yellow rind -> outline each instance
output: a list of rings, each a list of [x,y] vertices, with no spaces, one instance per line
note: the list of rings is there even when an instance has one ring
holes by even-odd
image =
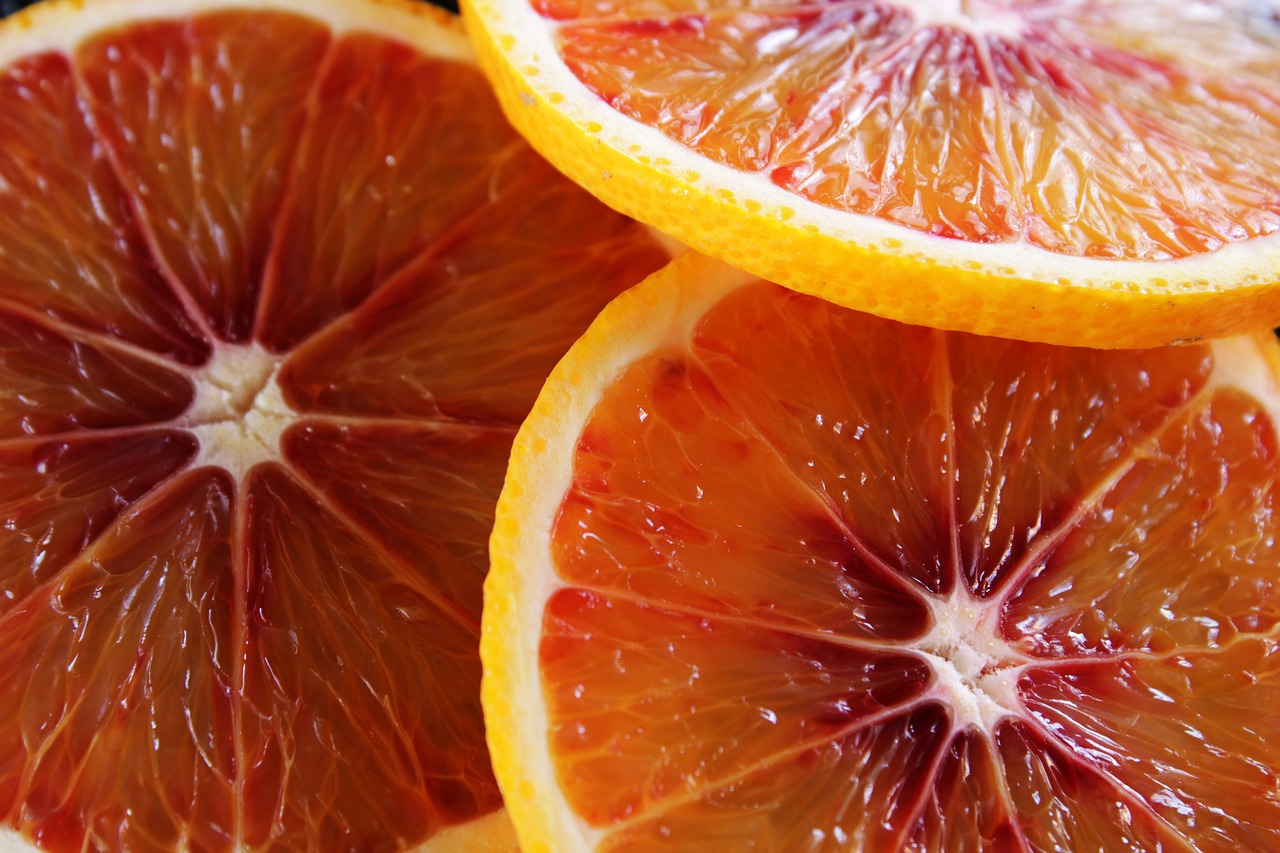
[[[599,833],[577,819],[555,784],[536,660],[542,609],[556,586],[549,552],[551,523],[570,482],[573,452],[586,421],[608,387],[627,366],[663,344],[688,341],[694,323],[729,291],[755,278],[692,251],[681,256],[610,303],[554,369],[516,437],[490,540],[490,570],[485,582],[480,654],[484,668],[481,695],[493,768],[524,853],[569,853],[592,848]]]
[[[887,225],[858,214],[831,211],[795,195],[786,206],[769,201],[749,197],[708,173],[726,169],[689,152],[662,157],[675,143],[657,139],[651,130],[615,112],[568,75],[559,56],[521,43],[531,21],[507,17],[512,6],[526,0],[462,0],[465,21],[481,66],[493,84],[508,119],[548,161],[607,204],[697,249],[771,281],[859,310],[912,324],[1032,341],[1103,348],[1159,346],[1258,331],[1280,324],[1280,234],[1186,259],[1152,262],[1103,260],[1061,256],[1026,245],[972,244]],[[864,225],[878,236],[857,237]],[[641,142],[623,144],[629,133]]]

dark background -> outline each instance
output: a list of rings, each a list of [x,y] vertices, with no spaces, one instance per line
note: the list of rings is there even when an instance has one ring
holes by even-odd
[[[0,15],[6,15],[15,11],[27,5],[31,5],[34,0],[0,0]],[[429,0],[432,2],[456,12],[458,8],[456,0]]]

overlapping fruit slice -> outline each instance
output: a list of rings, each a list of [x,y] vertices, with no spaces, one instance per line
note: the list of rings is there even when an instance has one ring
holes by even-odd
[[[419,845],[504,850],[513,845],[483,739],[477,649],[486,542],[510,443],[545,374],[603,303],[667,259],[649,233],[563,180],[507,127],[454,19],[417,5],[357,0],[241,5],[185,0],[157,12],[132,3],[51,4],[0,26],[0,649],[0,812],[5,844],[23,838],[53,850],[402,849]]]
[[[499,503],[484,615],[485,709],[497,775],[526,850],[1240,850],[1280,845],[1280,719],[1275,712],[1280,658],[1280,348],[1270,333],[1187,348],[1117,351],[1058,348],[899,325],[767,283],[690,254],[611,304],[555,371],[516,440],[507,486]]]
[[[513,121],[553,162],[611,203],[700,249],[760,275],[870,312],[913,323],[1028,339],[1103,346],[1150,345],[1280,322],[1280,185],[1271,166],[1280,154],[1280,107],[1271,84],[1280,68],[1280,29],[1271,6],[1222,0],[1099,3],[1034,0],[851,0],[761,3],[738,0],[465,0],[484,62]]]

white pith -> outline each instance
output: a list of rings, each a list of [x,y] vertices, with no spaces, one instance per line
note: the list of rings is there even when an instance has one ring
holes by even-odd
[[[1209,379],[1209,386],[1236,389],[1249,396],[1267,410],[1275,423],[1280,424],[1280,383],[1275,362],[1257,358],[1257,345],[1249,338],[1236,337],[1213,341],[1214,363]]]
[[[1023,33],[1025,22],[1024,18],[989,0],[911,0],[897,0],[897,4],[911,12],[918,27],[933,26],[945,26],[977,34],[996,34],[1015,39]]]
[[[195,464],[223,467],[239,481],[254,465],[280,458],[280,440],[283,433],[297,418],[297,412],[286,403],[277,381],[281,358],[254,344],[231,344],[220,342],[214,345],[210,360],[190,375],[195,391],[193,402],[178,423],[197,437],[199,448]]]
[[[1000,599],[976,599],[966,590],[956,590],[946,597],[932,598],[927,602],[932,612],[932,625],[924,636],[910,645],[926,659],[935,677],[929,694],[948,709],[954,729],[973,728],[990,735],[1002,718],[1018,713],[1017,679],[1028,657],[1004,640],[999,631]]]

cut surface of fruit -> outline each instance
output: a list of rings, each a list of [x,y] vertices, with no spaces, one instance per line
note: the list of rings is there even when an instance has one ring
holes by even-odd
[[[1099,3],[1032,0],[840,0],[825,3],[728,0],[590,0],[464,0],[469,29],[511,120],[558,167],[615,207],[739,268],[840,303],[905,322],[1031,340],[1091,346],[1149,346],[1280,325],[1280,183],[1272,166],[1280,154],[1280,107],[1272,83],[1280,69],[1280,25],[1270,4],[1226,0]]]
[[[1204,850],[1274,849],[1280,842],[1280,714],[1280,344],[1269,334],[1151,350],[1071,349],[906,326],[778,287],[691,252],[611,303],[555,370],[517,437],[495,524],[483,619],[484,707],[497,776],[525,850]]]
[[[486,752],[480,703],[479,625],[488,533],[511,442],[545,375],[603,304],[670,258],[647,228],[612,211],[559,175],[506,125],[456,18],[419,4],[369,0],[114,2],[41,5],[0,23],[0,642],[0,847],[59,850],[512,850],[515,841]]]

